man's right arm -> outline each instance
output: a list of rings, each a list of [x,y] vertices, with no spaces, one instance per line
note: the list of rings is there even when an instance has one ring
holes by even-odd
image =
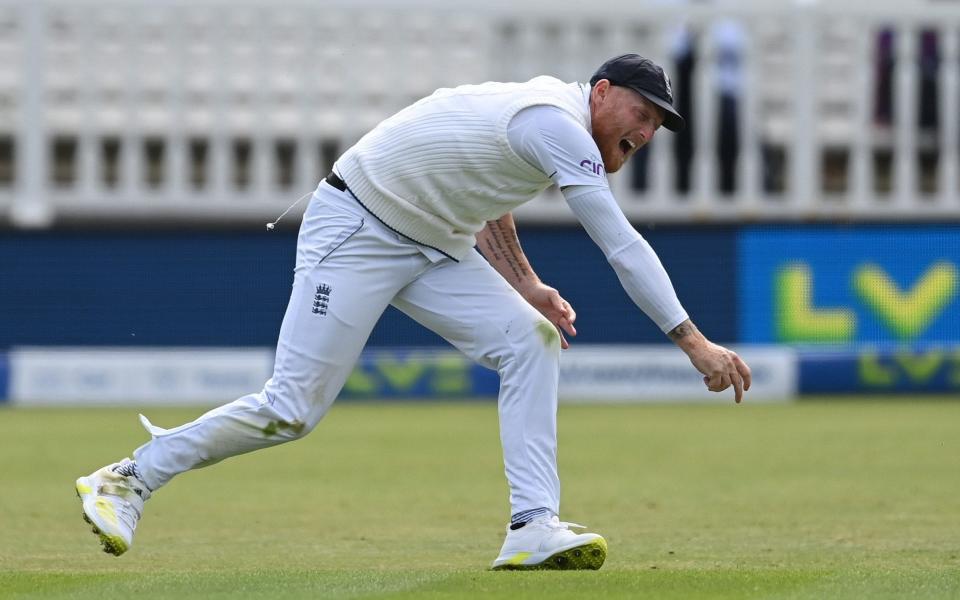
[[[694,367],[704,375],[704,382],[709,390],[719,392],[733,386],[735,390],[735,399],[739,404],[744,390],[749,389],[751,380],[749,367],[734,352],[711,342],[696,328],[681,305],[670,280],[657,255],[646,241],[629,223],[608,189],[594,186],[570,186],[562,190],[567,202],[593,241],[598,245],[617,274],[625,290],[638,307],[653,320],[670,339],[688,355]]]
[[[631,225],[614,199],[609,188],[597,186],[569,186],[562,189],[565,199],[579,221],[615,271],[626,292],[642,311],[666,334],[689,319],[677,296],[667,273],[652,247]]]
[[[583,126],[558,108],[550,106],[535,106],[523,110],[514,117],[508,128],[508,137],[513,150],[530,164],[538,167],[561,188],[567,202],[590,236],[604,253],[631,299],[689,356],[692,363],[704,376],[704,381],[710,391],[721,391],[732,385],[735,389],[737,403],[741,400],[743,390],[750,387],[750,369],[732,352],[707,340],[692,323],[679,301],[668,276],[655,252],[626,219],[611,193],[603,171],[592,168],[599,159],[599,152],[593,139]]]

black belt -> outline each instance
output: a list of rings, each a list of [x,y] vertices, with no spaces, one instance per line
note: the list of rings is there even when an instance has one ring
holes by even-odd
[[[457,262],[459,262],[444,251],[429,245],[423,244],[397,231],[392,227],[383,222],[379,217],[368,208],[348,189],[347,185],[342,178],[332,171],[323,179],[331,186],[340,191],[347,191],[359,204],[388,228],[398,234],[418,244],[420,244],[435,250]]]
[[[336,189],[340,191],[347,191],[347,184],[334,172],[332,171],[324,178],[327,183]]]

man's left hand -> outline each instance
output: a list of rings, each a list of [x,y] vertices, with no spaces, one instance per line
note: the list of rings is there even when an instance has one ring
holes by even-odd
[[[521,293],[527,302],[535,308],[551,322],[555,325],[560,336],[562,350],[571,347],[564,334],[565,333],[575,337],[577,333],[574,324],[576,313],[572,307],[559,293],[556,289],[541,282],[537,282],[522,290]]]

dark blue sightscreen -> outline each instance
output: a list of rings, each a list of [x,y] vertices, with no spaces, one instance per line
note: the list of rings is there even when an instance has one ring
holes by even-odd
[[[0,348],[21,345],[119,345],[274,346],[291,285],[296,236],[293,231],[260,232],[154,231],[132,233],[83,231],[0,234]],[[580,228],[521,228],[521,242],[542,279],[560,290],[578,311],[579,343],[661,342],[664,337],[627,297],[605,259]],[[660,254],[686,307],[704,331],[719,342],[731,342],[736,336],[735,230],[728,228],[662,227],[642,232]],[[372,335],[371,345],[437,345],[443,341],[391,308]]]

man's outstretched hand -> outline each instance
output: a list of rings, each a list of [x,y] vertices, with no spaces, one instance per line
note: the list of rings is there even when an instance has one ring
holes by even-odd
[[[679,347],[685,351],[694,367],[704,375],[703,379],[706,386],[712,392],[722,392],[733,385],[735,392],[735,401],[740,404],[744,391],[749,390],[751,383],[751,372],[749,367],[735,352],[707,340],[690,320],[686,320],[668,333],[669,336]]]

